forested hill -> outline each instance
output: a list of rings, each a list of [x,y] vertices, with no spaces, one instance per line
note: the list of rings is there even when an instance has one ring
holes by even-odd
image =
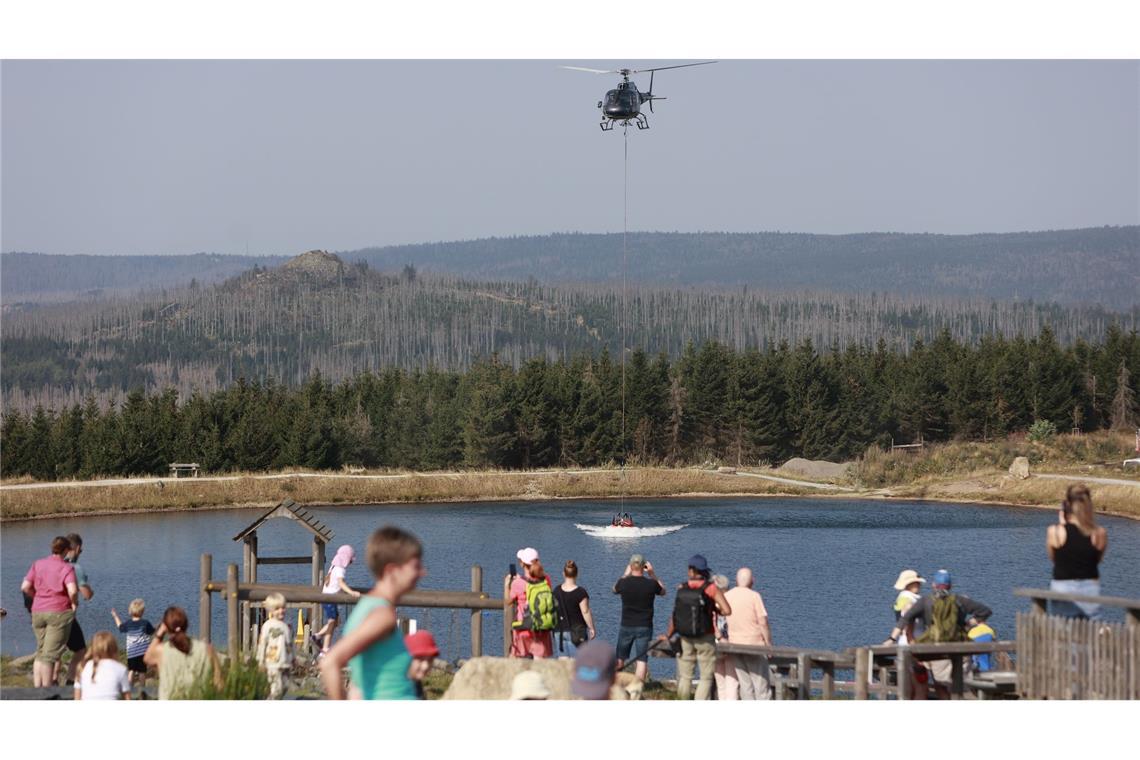
[[[631,233],[628,237],[628,269],[630,281],[674,286],[747,284],[772,290],[809,289],[888,292],[933,296],[976,297],[1098,304],[1122,310],[1140,301],[1140,226],[998,234],[956,235],[877,233],[838,235],[783,233]],[[542,282],[613,281],[621,278],[621,234],[561,234],[538,237],[516,237],[366,249],[340,253],[347,261],[364,260],[377,269],[391,269],[410,263],[422,270],[447,272],[468,277],[511,279],[534,278]]]
[[[538,283],[467,279],[441,274],[418,274],[411,266],[392,273],[377,272],[364,263],[349,265],[325,252],[308,252],[275,269],[256,268],[222,283],[150,292],[126,298],[53,304],[5,304],[0,349],[4,408],[24,409],[81,402],[90,393],[103,403],[133,388],[176,388],[184,397],[192,390],[227,388],[240,377],[301,385],[316,371],[334,381],[385,368],[463,370],[494,353],[513,368],[533,359],[563,360],[580,354],[621,356],[621,288],[613,283],[550,286]],[[1037,336],[1046,325],[1061,345],[1102,341],[1111,324],[1133,330],[1140,306],[1125,314],[1089,307],[825,291],[772,292],[752,287],[709,289],[630,286],[627,293],[627,347],[677,357],[689,345],[715,340],[737,351],[810,341],[821,350],[884,346],[905,352],[920,338],[929,342],[945,329],[950,337],[973,345],[987,336]]]
[[[55,301],[97,298],[191,284],[195,281],[200,284],[209,284],[222,281],[257,266],[274,266],[285,261],[287,257],[232,256],[216,254],[125,256],[101,255],[51,255],[36,253],[13,252],[0,255],[0,296],[5,302],[20,301]]]
[[[884,292],[926,296],[1031,300],[1075,304],[1099,304],[1112,309],[1128,309],[1140,300],[1140,226],[996,234],[958,235],[883,233],[824,235],[793,233],[631,233],[628,238],[628,273],[630,282],[668,287],[746,285],[771,291],[801,289],[855,292]],[[556,234],[362,249],[339,253],[346,262],[364,261],[377,270],[397,270],[409,264],[420,270],[485,280],[537,280],[542,283],[615,282],[621,278],[621,234]],[[49,256],[11,253],[0,256],[4,301],[72,298],[101,290],[105,293],[134,293],[141,289],[217,283],[257,264],[272,267],[284,259],[209,255],[181,256]]]

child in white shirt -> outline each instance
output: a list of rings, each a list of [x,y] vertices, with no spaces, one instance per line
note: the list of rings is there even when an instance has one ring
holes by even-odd
[[[281,699],[288,687],[288,676],[293,664],[293,637],[289,626],[284,622],[285,610],[285,597],[279,593],[274,593],[267,596],[264,604],[268,617],[261,629],[257,649],[257,662],[267,672],[270,688],[270,699]]]

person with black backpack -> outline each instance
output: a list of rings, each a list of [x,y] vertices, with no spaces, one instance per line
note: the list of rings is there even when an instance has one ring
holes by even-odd
[[[695,666],[699,666],[699,679],[695,699],[706,700],[710,698],[714,679],[716,664],[716,650],[714,630],[714,611],[725,617],[731,615],[732,610],[722,591],[710,579],[710,570],[705,558],[700,554],[692,556],[688,563],[688,581],[677,588],[673,615],[666,633],[660,638],[668,640],[675,634],[680,636],[681,650],[677,667],[677,695],[680,700],[689,699]]]

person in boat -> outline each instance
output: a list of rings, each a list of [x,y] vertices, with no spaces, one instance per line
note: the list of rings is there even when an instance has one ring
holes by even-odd
[[[622,527],[633,527],[634,523],[629,513],[624,513],[622,517],[621,524]]]

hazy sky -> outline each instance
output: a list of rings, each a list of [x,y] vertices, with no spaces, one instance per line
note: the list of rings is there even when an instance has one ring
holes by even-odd
[[[4,61],[0,70],[1,250],[55,253],[148,254],[211,252],[289,255],[315,248],[341,250],[377,245],[568,231],[622,230],[622,133],[601,133],[595,103],[619,77],[562,70],[559,63],[604,68],[663,65],[680,61],[545,61]],[[723,61],[715,65],[659,73],[654,88],[660,96],[649,132],[629,131],[630,229],[667,231],[944,232],[1013,231],[1140,223],[1140,64],[1135,61]]]

